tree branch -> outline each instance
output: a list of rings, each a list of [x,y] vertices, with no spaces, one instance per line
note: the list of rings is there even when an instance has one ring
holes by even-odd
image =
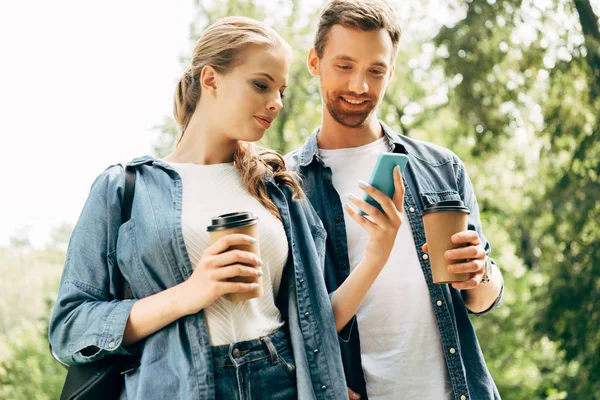
[[[592,75],[591,83],[592,85],[592,90],[590,94],[593,100],[600,94],[600,30],[598,24],[598,16],[596,16],[589,0],[574,0],[574,5],[577,10],[584,37],[584,41],[587,52],[587,59]]]

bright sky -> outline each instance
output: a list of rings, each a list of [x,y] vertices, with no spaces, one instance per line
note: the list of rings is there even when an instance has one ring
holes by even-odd
[[[108,165],[127,161],[138,155],[151,154],[151,147],[159,133],[151,129],[172,114],[172,99],[174,88],[183,68],[179,60],[181,55],[190,55],[193,45],[189,40],[189,29],[194,13],[193,0],[107,0],[100,2],[73,0],[36,0],[20,1],[0,0],[0,149],[3,158],[0,164],[0,246],[8,245],[10,237],[20,230],[29,229],[32,242],[37,247],[43,247],[51,231],[65,222],[75,224],[94,180]],[[434,25],[456,19],[450,11],[455,1],[430,1],[426,10],[421,10]],[[420,30],[431,31],[432,27],[403,25],[408,15],[417,11],[401,0],[392,0],[404,28],[403,43]],[[301,5],[310,9],[319,6],[321,0],[304,0]],[[600,0],[592,0],[596,7]]]
[[[0,204],[0,246],[8,245],[8,239],[18,230],[30,226],[33,245],[43,246],[51,230],[65,222],[75,223],[94,179],[108,166],[137,156],[151,153],[151,146],[159,134],[151,129],[172,112],[172,97],[175,85],[182,70],[179,57],[190,53],[193,45],[189,40],[189,28],[194,12],[192,0],[139,0],[90,2],[77,0],[31,1],[0,1],[0,150],[2,154]]]

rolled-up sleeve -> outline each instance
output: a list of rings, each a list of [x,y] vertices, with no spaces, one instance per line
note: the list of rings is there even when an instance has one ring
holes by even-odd
[[[468,312],[473,315],[478,316],[484,315],[490,312],[499,306],[502,302],[504,291],[504,282],[503,282],[498,296],[492,304],[492,305],[485,310],[480,312],[474,312],[470,310],[467,308]]]
[[[76,364],[94,361],[108,354],[131,354],[122,344],[125,327],[135,300],[118,300],[115,295],[123,282],[115,261],[116,240],[121,221],[121,203],[124,181],[124,174],[121,166],[113,166],[108,169],[95,180],[69,243],[66,260],[61,279],[57,301],[54,306],[49,325],[49,341],[56,356],[65,364]]]

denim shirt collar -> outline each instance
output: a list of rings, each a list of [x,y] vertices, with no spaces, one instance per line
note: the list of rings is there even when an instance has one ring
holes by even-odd
[[[322,127],[317,127],[311,134],[306,142],[302,147],[300,151],[300,166],[305,167],[312,163],[316,159],[318,158],[319,150],[317,142],[317,137]],[[389,127],[381,121],[379,121],[391,152],[398,153],[408,154],[408,152],[402,141],[401,136],[397,134]]]
[[[151,164],[162,168],[171,171],[176,172],[174,168],[166,162],[160,159],[157,159],[149,155],[139,157],[135,158],[126,165],[137,166],[147,164]],[[268,174],[263,177],[263,178],[267,184],[277,186],[276,182],[272,175]]]

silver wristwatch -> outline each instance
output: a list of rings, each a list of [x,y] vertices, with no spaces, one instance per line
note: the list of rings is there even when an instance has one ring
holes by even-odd
[[[491,279],[493,269],[493,265],[489,256],[486,256],[485,261],[484,275],[482,279],[481,284],[485,284],[489,282]]]

